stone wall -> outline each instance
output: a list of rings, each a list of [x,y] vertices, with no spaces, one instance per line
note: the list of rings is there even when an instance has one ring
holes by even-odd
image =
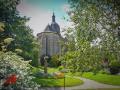
[[[40,57],[45,56],[46,54],[48,54],[46,55],[51,57],[53,55],[62,53],[61,52],[61,43],[60,43],[62,39],[61,38],[59,35],[59,34],[52,32],[42,32],[44,33],[40,33],[38,36],[38,40],[40,43],[40,49],[41,53],[40,51]]]

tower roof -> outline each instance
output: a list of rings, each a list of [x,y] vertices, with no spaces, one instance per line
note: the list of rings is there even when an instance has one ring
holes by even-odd
[[[45,29],[44,31],[46,32],[47,31],[51,31],[51,26],[48,24]]]
[[[52,21],[51,26],[52,31],[55,32],[60,33],[60,28],[58,24],[57,24],[55,20],[55,15],[53,11]]]
[[[55,16],[53,11],[52,22],[55,22]]]
[[[45,29],[44,31],[46,32],[47,31],[55,32],[59,34],[60,34],[60,28],[58,24],[57,24],[55,20],[55,16],[54,12],[53,12],[51,25],[48,24]]]

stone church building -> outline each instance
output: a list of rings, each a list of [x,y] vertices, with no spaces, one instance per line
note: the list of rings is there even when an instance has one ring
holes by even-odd
[[[60,26],[56,23],[55,18],[55,16],[53,12],[52,21],[50,25],[48,24],[45,28],[43,32],[37,34],[38,41],[40,42],[40,59],[42,62],[45,56],[51,57],[51,56],[56,54],[59,55],[61,54],[61,49],[62,49],[61,45],[61,41],[64,41],[64,37],[63,39],[60,33]]]

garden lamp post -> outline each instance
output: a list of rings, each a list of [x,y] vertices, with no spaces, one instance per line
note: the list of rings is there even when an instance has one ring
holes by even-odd
[[[65,71],[66,68],[66,60],[65,58],[64,69]],[[65,72],[64,74],[64,90],[65,90]]]
[[[64,75],[64,90],[65,90],[65,73]]]

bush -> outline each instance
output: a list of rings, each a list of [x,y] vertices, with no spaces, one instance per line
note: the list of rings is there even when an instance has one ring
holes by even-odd
[[[85,72],[81,75],[84,77],[91,77],[95,74],[92,72]]]
[[[116,61],[115,61],[111,63],[110,68],[110,73],[112,74],[116,74],[120,72],[120,62]]]
[[[17,74],[17,82],[13,85],[9,85],[12,87],[16,90],[22,90],[19,88],[26,88],[30,87],[28,88],[33,88],[33,89],[39,86],[31,80],[34,78],[31,74],[31,68],[32,68],[29,63],[28,61],[24,61],[24,59],[16,54],[12,52],[8,52],[4,53],[5,52],[0,52],[0,70],[1,74],[5,77],[4,79],[8,77],[9,76],[14,73],[16,76]],[[2,87],[1,85],[0,87]]]
[[[60,66],[58,67],[59,71],[63,70],[65,68],[62,66]]]
[[[111,68],[110,66],[110,73],[113,74],[118,74],[119,72],[119,67],[112,66]]]
[[[106,70],[101,70],[97,73],[102,74],[110,74],[110,72]]]
[[[120,67],[120,61],[115,61],[111,62],[110,66],[116,67]]]
[[[49,62],[51,67],[58,67],[60,65],[59,56],[60,55],[53,55],[50,60],[50,62]]]

